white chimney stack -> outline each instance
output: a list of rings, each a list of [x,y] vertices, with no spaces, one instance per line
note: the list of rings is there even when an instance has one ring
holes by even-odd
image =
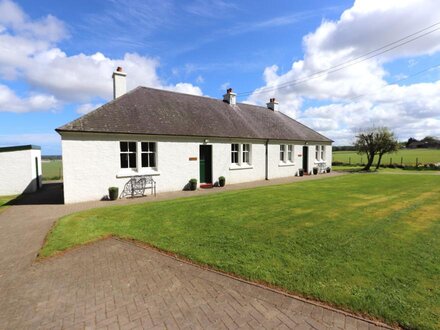
[[[123,71],[122,67],[117,67],[116,71],[114,71],[112,76],[113,80],[113,95],[114,99],[115,99],[125,94],[127,90],[126,85],[126,76],[127,74]]]
[[[230,89],[227,89],[226,94],[223,95],[223,101],[229,103],[231,105],[235,105],[236,103],[236,93],[233,93],[232,88],[228,88]]]
[[[269,103],[266,103],[268,109],[275,111],[278,111],[279,109],[279,104],[276,100],[275,98],[271,98]]]

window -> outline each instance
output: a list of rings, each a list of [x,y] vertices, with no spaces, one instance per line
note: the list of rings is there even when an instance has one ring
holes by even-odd
[[[242,159],[243,163],[251,164],[250,163],[250,144],[243,144],[242,147]]]
[[[293,162],[293,145],[288,145],[287,153],[287,157],[288,161]]]
[[[280,160],[281,162],[285,162],[285,147],[287,146],[283,145],[280,145]]]
[[[141,142],[141,165],[143,168],[148,167],[155,167],[156,165],[156,158],[155,156],[156,146],[154,142]]]
[[[323,146],[321,146],[321,160],[324,160],[325,158],[324,153],[325,155],[324,150],[325,152],[325,147]]]
[[[137,151],[136,142],[120,142],[120,164],[121,168],[136,168],[137,159],[136,154]]]
[[[239,144],[231,144],[231,163],[236,164],[240,163],[239,162]]]
[[[319,158],[319,154],[320,146],[316,146],[315,149],[315,159],[318,160]]]

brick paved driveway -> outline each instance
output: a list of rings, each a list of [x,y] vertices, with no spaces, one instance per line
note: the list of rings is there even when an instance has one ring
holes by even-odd
[[[167,329],[192,328],[234,328],[357,329],[380,329],[376,326],[350,316],[249,284],[179,261],[150,249],[139,247],[131,243],[115,239],[108,239],[75,249],[61,256],[34,263],[35,256],[43,242],[46,233],[57,218],[70,212],[103,205],[102,203],[87,203],[68,206],[56,204],[59,185],[46,186],[40,194],[27,197],[0,214],[0,329],[65,329],[106,328],[110,329],[153,328]],[[135,203],[143,200],[131,201],[122,201],[118,203]]]

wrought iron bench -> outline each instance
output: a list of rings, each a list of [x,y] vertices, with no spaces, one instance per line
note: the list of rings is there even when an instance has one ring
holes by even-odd
[[[326,171],[327,166],[326,162],[322,161],[318,163],[317,162],[318,169],[318,173],[325,173]]]
[[[151,190],[151,195],[156,196],[156,183],[152,177],[153,176],[141,175],[137,176],[132,176],[129,181],[125,184],[124,189],[120,197],[137,197],[144,196],[147,189]]]

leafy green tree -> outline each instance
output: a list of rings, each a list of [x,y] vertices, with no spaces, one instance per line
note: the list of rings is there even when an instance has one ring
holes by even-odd
[[[370,170],[371,167],[374,161],[375,156],[378,155],[379,159],[377,164],[376,169],[380,166],[380,164],[382,157],[385,153],[394,152],[398,150],[398,142],[395,137],[394,133],[385,127],[372,127],[360,130],[356,136],[356,140],[354,144],[356,149],[359,154],[366,154],[367,158],[367,163],[364,168],[364,170]]]
[[[376,169],[378,169],[381,163],[382,158],[384,154],[397,152],[399,148],[399,143],[395,137],[394,133],[387,128],[386,127],[382,127],[377,129],[376,136],[378,151],[377,153],[379,157],[376,165]]]

